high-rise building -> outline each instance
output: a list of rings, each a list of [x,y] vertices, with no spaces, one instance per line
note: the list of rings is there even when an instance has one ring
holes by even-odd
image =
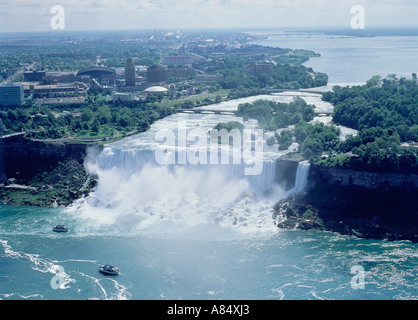
[[[273,65],[269,63],[260,63],[252,62],[248,64],[248,67],[247,74],[251,76],[257,76],[263,74],[271,75],[273,70]]]
[[[11,84],[7,84],[5,85],[0,85],[0,105],[7,106],[19,106],[23,105],[24,101],[24,93],[23,86],[21,85]]]
[[[132,58],[128,58],[125,67],[125,86],[135,86],[135,67],[133,63]]]
[[[151,66],[147,69],[147,82],[150,83],[162,83],[167,81],[168,79],[168,69],[155,65]]]

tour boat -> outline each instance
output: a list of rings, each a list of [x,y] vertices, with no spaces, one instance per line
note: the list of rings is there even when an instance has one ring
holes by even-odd
[[[54,232],[68,232],[69,230],[66,226],[62,225],[56,225],[53,229]]]
[[[118,275],[119,273],[119,269],[114,266],[108,265],[102,265],[104,266],[99,266],[99,271],[104,274],[109,275]]]

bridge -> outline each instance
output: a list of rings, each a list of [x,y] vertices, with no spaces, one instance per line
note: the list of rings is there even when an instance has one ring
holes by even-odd
[[[25,136],[26,134],[26,132],[18,132],[20,133],[15,133],[6,135],[2,135],[1,138],[2,139],[13,138],[11,137]]]
[[[187,113],[192,114],[190,113],[199,114],[205,114],[203,113],[212,114],[235,115],[235,111],[231,110],[221,110],[203,109],[192,108],[188,109],[175,109],[177,112],[182,113]],[[318,116],[328,116],[332,115],[333,111],[325,110],[315,110],[315,115]]]
[[[312,89],[262,89],[262,92],[267,93],[273,93],[292,92],[305,93],[318,94],[322,94],[328,91],[324,91]]]
[[[236,112],[232,110],[217,110],[198,108],[191,108],[189,109],[174,109],[178,112],[183,113],[191,113],[200,114],[204,113],[215,114],[225,114],[232,115]]]

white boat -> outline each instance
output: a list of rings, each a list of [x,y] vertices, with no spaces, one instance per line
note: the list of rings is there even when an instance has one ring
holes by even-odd
[[[55,225],[57,226],[53,227],[53,231],[55,232],[59,232],[64,233],[62,232],[67,232],[70,230],[64,225]]]
[[[99,271],[104,274],[109,275],[118,275],[119,273],[119,269],[117,267],[109,265],[102,265],[104,266],[99,266]]]

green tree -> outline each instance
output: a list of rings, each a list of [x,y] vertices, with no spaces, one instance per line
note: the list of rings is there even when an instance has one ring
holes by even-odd
[[[97,135],[98,133],[99,135],[100,127],[100,123],[96,120],[95,120],[92,125],[91,128],[92,132]]]
[[[81,117],[81,121],[83,122],[87,122],[91,121],[93,117],[93,113],[90,109],[86,108],[82,111],[82,112],[80,116]]]

